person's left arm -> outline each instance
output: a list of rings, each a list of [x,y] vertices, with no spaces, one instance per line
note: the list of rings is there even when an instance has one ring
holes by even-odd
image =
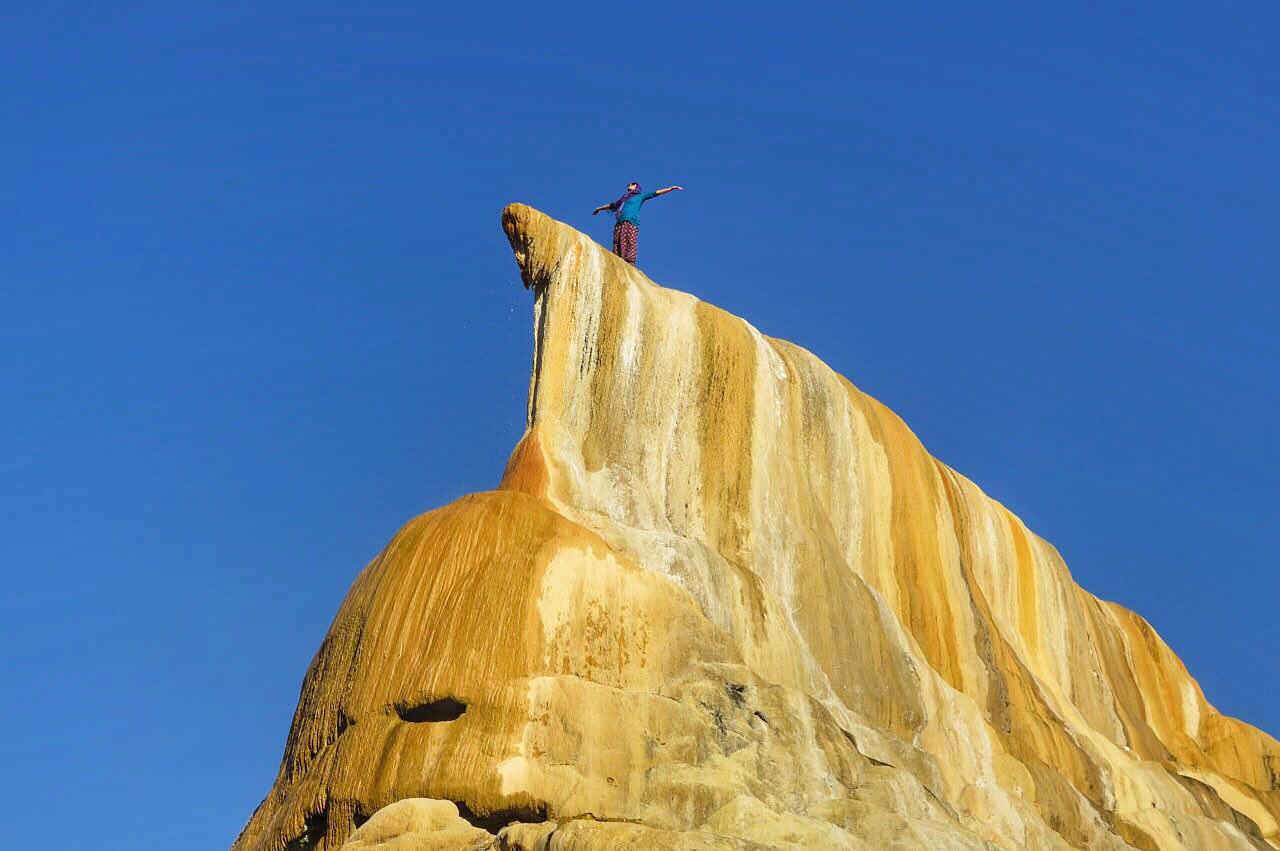
[[[643,199],[646,201],[659,196],[675,191],[682,191],[683,187],[678,185],[675,185],[652,191],[644,194]]]

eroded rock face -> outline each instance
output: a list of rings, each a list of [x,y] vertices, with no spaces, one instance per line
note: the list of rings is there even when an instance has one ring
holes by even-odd
[[[498,846],[493,834],[471,824],[462,817],[456,804],[452,802],[417,798],[410,798],[399,801],[381,809],[365,824],[357,830],[343,846],[347,851],[463,851],[488,851]]]
[[[535,299],[536,350],[527,429],[497,491],[469,496],[410,522],[357,578],[308,672],[277,780],[235,845],[236,849],[340,848],[356,824],[399,800],[425,798],[456,803],[459,835],[509,848],[1199,849],[1280,847],[1280,742],[1213,709],[1178,659],[1139,616],[1080,590],[1056,551],[970,482],[930,457],[901,420],[808,353],[684,293],[661,288],[575,230],[521,204],[504,210],[503,224]]]

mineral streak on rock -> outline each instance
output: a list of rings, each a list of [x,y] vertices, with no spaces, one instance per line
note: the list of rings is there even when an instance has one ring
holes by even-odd
[[[932,458],[900,419],[799,346],[763,336],[747,323],[684,293],[662,288],[573,229],[523,205],[511,205],[502,221],[535,302],[535,354],[526,433],[512,454],[498,491],[471,495],[411,521],[357,578],[306,676],[277,780],[237,840],[236,849],[396,849],[461,848],[1238,849],[1280,847],[1280,742],[1213,709],[1177,657],[1139,616],[1079,589],[1056,550],[969,481]]]

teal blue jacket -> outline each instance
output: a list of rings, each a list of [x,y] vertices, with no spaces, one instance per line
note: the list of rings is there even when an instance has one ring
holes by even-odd
[[[642,206],[645,202],[659,196],[656,191],[650,191],[640,193],[629,198],[619,207],[615,201],[607,208],[616,212],[616,222],[628,222],[639,227],[639,214]]]

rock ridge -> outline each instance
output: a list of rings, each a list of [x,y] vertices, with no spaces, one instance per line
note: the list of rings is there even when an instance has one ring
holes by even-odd
[[[1280,742],[1215,710],[1177,657],[1141,617],[1076,586],[1058,552],[974,484],[931,457],[901,419],[799,346],[764,336],[748,323],[687,294],[659,286],[576,230],[522,204],[504,209],[501,222],[534,300],[534,355],[526,428],[495,491],[470,495],[409,522],[357,577],[308,671],[277,779],[233,847],[238,849],[435,848],[942,848],[1264,849],[1280,847]]]

